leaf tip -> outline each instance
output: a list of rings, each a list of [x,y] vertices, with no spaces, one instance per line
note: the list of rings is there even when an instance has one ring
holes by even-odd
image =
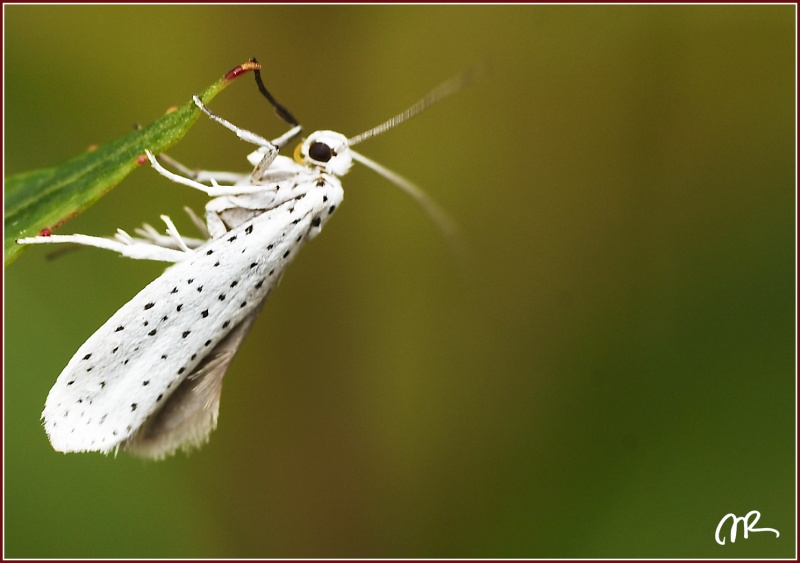
[[[253,70],[260,70],[261,68],[260,64],[253,59],[236,67],[227,73],[224,78],[226,81],[230,81],[247,72]]]

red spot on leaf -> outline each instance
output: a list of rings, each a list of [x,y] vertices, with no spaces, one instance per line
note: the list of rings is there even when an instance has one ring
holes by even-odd
[[[39,232],[39,236],[46,237],[52,236],[51,235],[52,233],[50,229],[48,228],[44,228]]]
[[[136,164],[140,166],[146,163],[148,160],[147,156],[143,154],[143,155],[138,156],[136,160]]]

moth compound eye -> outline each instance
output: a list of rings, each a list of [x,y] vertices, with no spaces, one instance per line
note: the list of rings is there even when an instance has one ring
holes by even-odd
[[[318,142],[314,142],[310,145],[308,154],[311,159],[318,162],[327,162],[334,156],[334,152],[329,146],[324,143]]]

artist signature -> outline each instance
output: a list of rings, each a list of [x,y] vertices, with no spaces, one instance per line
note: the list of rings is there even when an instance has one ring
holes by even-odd
[[[754,528],[761,515],[759,511],[754,510],[749,512],[743,517],[739,517],[732,513],[726,514],[721,520],[716,528],[715,539],[719,545],[725,545],[726,541],[726,537],[723,532],[723,527],[729,519],[732,519],[730,531],[730,539],[731,543],[735,543],[739,524],[741,523],[743,527],[743,538],[747,539],[749,533],[766,532],[772,532],[776,535],[776,539],[780,535],[778,531],[772,528]]]

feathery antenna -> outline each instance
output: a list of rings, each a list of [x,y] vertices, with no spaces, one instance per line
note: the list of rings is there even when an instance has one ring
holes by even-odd
[[[376,136],[417,115],[429,107],[464,88],[483,77],[488,72],[487,62],[476,64],[441,84],[435,88],[424,97],[404,111],[381,124],[348,140],[349,146],[353,146],[371,137]],[[255,75],[258,76],[258,70]]]

